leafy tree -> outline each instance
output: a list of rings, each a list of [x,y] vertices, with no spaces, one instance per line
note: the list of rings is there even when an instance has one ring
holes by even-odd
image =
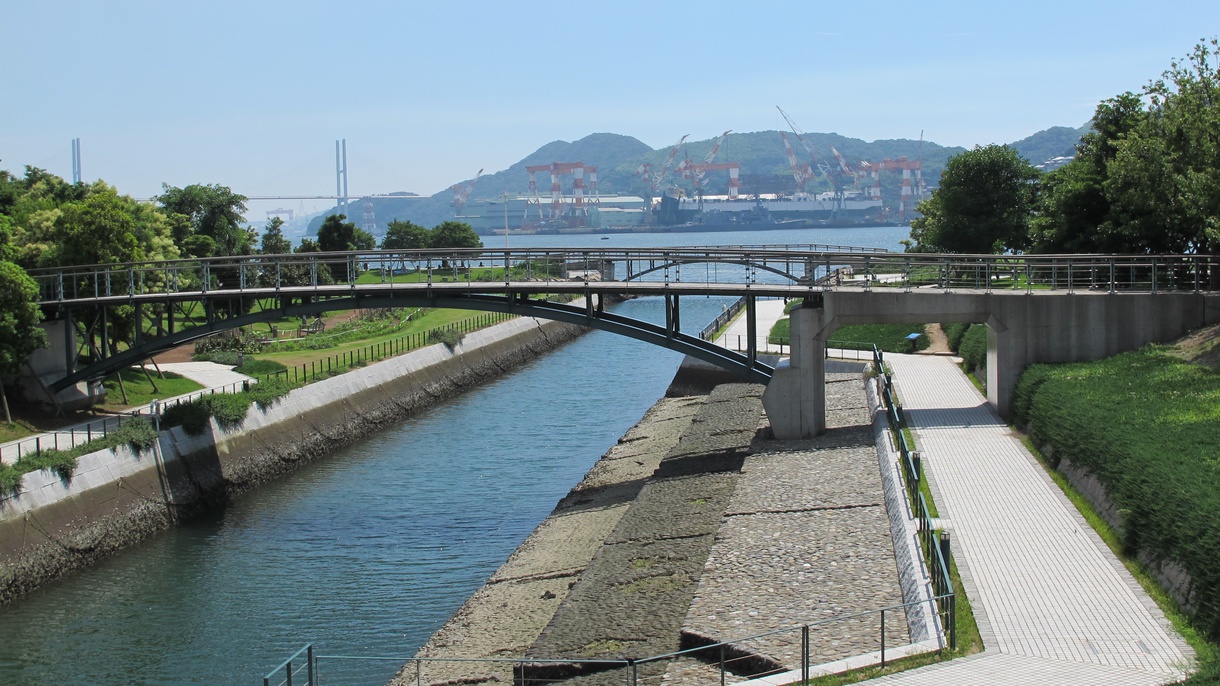
[[[478,248],[483,247],[481,239],[469,224],[463,222],[447,221],[431,229],[429,247],[435,249],[458,248]]]
[[[430,233],[428,229],[410,222],[394,219],[387,224],[387,230],[381,245],[381,249],[406,250],[417,250],[426,249],[430,242]]]
[[[1149,102],[1147,114],[1117,147],[1105,187],[1119,231],[1147,252],[1188,252],[1212,254],[1220,247],[1220,63],[1220,44],[1215,38],[1197,45],[1184,62],[1173,61],[1169,70],[1143,90]]]
[[[182,215],[190,229],[190,234],[206,236],[213,241],[213,254],[220,256],[244,255],[252,253],[253,239],[252,232],[242,227],[247,198],[226,187],[215,184],[206,185],[194,184],[180,189],[163,183],[163,192],[155,199],[168,215]],[[183,225],[179,219],[175,225],[175,237],[182,248],[187,252],[187,236],[183,235]],[[195,242],[195,248],[206,246],[206,242]]]
[[[1093,120],[1093,131],[1083,136],[1074,161],[1043,177],[1039,211],[1031,226],[1031,251],[1047,253],[1131,252],[1135,247],[1118,231],[1111,215],[1111,204],[1104,187],[1109,175],[1109,166],[1117,154],[1120,145],[1145,117],[1142,100],[1137,95],[1128,92],[1098,104]]]
[[[45,332],[37,325],[43,316],[37,304],[38,292],[37,284],[18,265],[0,260],[0,399],[3,403],[6,423],[12,421],[2,382],[4,377],[18,373],[32,352],[48,345]]]
[[[988,145],[957,155],[948,161],[938,188],[931,197],[918,205],[917,210],[922,216],[911,222],[911,241],[907,242],[908,250],[922,252],[943,252],[987,254],[1021,250],[1028,246],[1029,226],[1037,195],[1038,171],[1008,146]]]
[[[352,222],[345,222],[346,215],[340,214],[327,216],[318,232],[318,244],[323,252],[337,252],[363,250],[371,250],[375,248],[375,240],[371,234],[359,228]],[[350,274],[347,259],[331,263],[331,271],[336,280],[340,282],[349,281]]]
[[[79,265],[129,262],[144,259],[145,255],[136,232],[135,222],[124,203],[113,190],[93,194],[83,201],[65,204],[55,224],[55,235],[57,242],[54,260],[58,265]]]
[[[292,245],[290,240],[284,237],[282,229],[284,222],[280,217],[276,216],[269,221],[265,229],[261,239],[260,253],[267,255],[284,254],[289,254],[292,250]]]

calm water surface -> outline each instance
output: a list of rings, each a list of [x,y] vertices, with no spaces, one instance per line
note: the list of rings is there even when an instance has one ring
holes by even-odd
[[[251,684],[307,641],[327,655],[392,656],[396,661],[325,662],[325,683],[381,684],[475,591],[609,447],[663,394],[682,355],[603,332],[594,332],[533,363],[244,496],[207,519],[172,530],[0,609],[0,684]],[[815,242],[895,248],[907,229],[879,228],[817,231],[614,236],[618,245],[654,246]],[[720,312],[726,298],[683,299],[683,328],[692,333]],[[513,246],[590,246],[597,236],[511,237]],[[647,298],[620,304],[620,313],[656,321],[663,318],[660,299]]]

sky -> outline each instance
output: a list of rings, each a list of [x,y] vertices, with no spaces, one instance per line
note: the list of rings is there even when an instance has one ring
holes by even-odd
[[[84,180],[104,179],[124,194],[147,199],[167,184],[218,183],[248,196],[333,194],[335,187],[335,140],[347,140],[349,191],[354,195],[407,191],[429,195],[474,175],[502,170],[552,140],[575,140],[599,131],[633,136],[654,148],[666,148],[688,133],[692,141],[713,138],[726,129],[743,132],[785,129],[777,104],[806,132],[831,132],[866,140],[910,137],[956,146],[1013,142],[1050,126],[1081,126],[1101,100],[1144,86],[1204,39],[1220,34],[1220,3],[1215,0],[1103,1],[992,0],[904,2],[738,1],[490,2],[219,0],[207,3],[43,0],[6,3],[0,14],[0,167],[20,175],[28,164],[71,179],[71,140],[80,138]],[[250,218],[277,204],[306,212],[326,202],[251,202]]]

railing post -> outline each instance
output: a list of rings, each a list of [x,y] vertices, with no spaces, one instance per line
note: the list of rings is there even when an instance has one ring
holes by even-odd
[[[945,566],[944,574],[949,574],[949,568],[951,556],[951,535],[949,531],[943,530],[940,533],[940,553]]]
[[[880,630],[881,656],[880,665],[883,670],[886,666],[885,651],[886,646],[885,623],[885,609],[883,608],[880,612]]]
[[[720,682],[721,686],[726,686],[725,667],[725,646],[722,642],[719,647],[719,660]]]
[[[809,679],[810,648],[809,640],[809,624],[802,625],[801,650],[801,665],[802,681],[806,683]]]
[[[308,686],[315,686],[315,661],[314,650],[312,644],[307,645],[307,655],[308,665],[307,670]]]

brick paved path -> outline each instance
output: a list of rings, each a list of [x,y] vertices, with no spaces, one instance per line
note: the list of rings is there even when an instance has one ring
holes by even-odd
[[[895,384],[922,453],[942,518],[952,533],[956,557],[983,636],[984,654],[882,678],[869,683],[918,684],[1162,684],[1179,679],[1194,655],[1149,598],[1012,433],[948,357],[892,355],[886,358],[893,367]]]

